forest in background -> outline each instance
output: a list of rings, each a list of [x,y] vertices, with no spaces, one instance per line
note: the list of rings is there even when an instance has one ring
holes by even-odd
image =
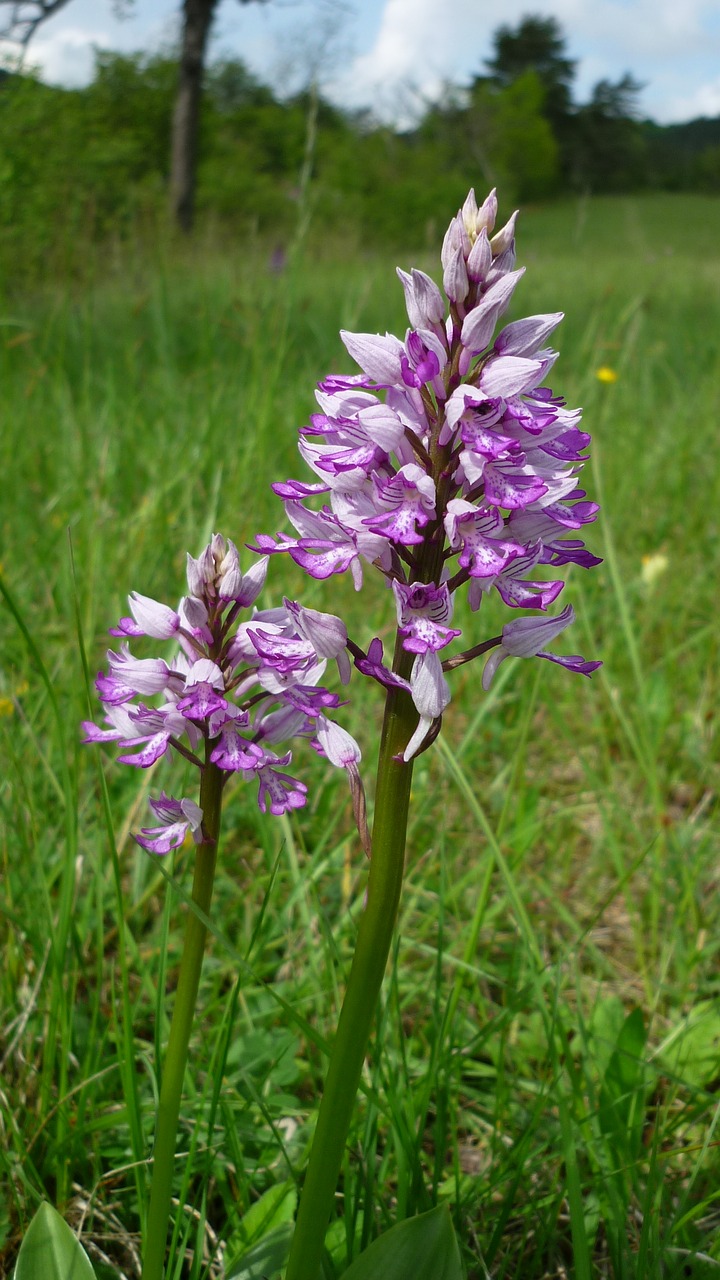
[[[411,225],[433,237],[437,210],[461,203],[469,185],[501,187],[505,203],[544,200],[562,195],[633,192],[640,190],[720,192],[720,117],[664,127],[639,118],[637,103],[642,86],[628,73],[615,82],[599,81],[586,104],[574,101],[575,62],[567,55],[565,39],[554,19],[528,17],[517,28],[499,27],[493,38],[493,56],[468,87],[448,86],[442,100],[428,105],[413,128],[403,130],[378,123],[370,111],[348,113],[329,103],[313,86],[289,98],[255,78],[240,60],[221,60],[207,67],[200,128],[197,205],[200,224],[218,226],[236,235],[261,234],[280,247],[309,228],[363,245],[401,243]],[[31,74],[5,73],[0,83],[0,265],[6,285],[83,269],[89,247],[117,239],[145,240],[165,225],[171,120],[177,77],[177,59],[165,53],[122,54],[97,50],[93,81],[81,90],[48,86]]]

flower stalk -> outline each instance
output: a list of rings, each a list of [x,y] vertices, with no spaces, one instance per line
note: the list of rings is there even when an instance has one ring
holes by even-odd
[[[187,920],[183,950],[158,1105],[148,1221],[142,1280],[163,1280],[181,1097],[208,929],[200,916],[191,910]],[[200,793],[200,806],[203,812],[203,842],[197,847],[191,901],[206,918],[210,912],[220,830],[223,775],[219,767],[208,760],[203,770]]]
[[[402,886],[413,761],[405,762],[402,755],[419,719],[409,693],[401,688],[388,688],[377,772],[377,787],[367,902],[359,923],[356,946],[332,1051],[302,1195],[285,1280],[318,1280],[326,1230],[331,1215],[336,1188],[374,1016],[390,950]],[[401,669],[410,665],[398,639],[396,654]]]

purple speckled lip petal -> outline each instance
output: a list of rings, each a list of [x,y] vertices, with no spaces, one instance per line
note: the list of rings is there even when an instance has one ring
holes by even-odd
[[[137,638],[148,634],[130,617],[123,615],[115,627],[109,628],[109,634],[115,637],[126,638]]]
[[[267,753],[257,744],[249,741],[239,733],[234,727],[226,726],[221,732],[217,744],[211,753],[211,760],[222,769],[230,773],[256,769],[262,766],[267,761]]]
[[[307,796],[307,785],[289,775],[267,765],[257,772],[259,782],[258,801],[261,811],[265,813],[269,809],[272,814],[277,816],[305,806]]]
[[[150,828],[142,828],[140,833],[135,836],[136,842],[150,852],[160,855],[164,855],[183,844],[188,830],[188,824],[184,822],[177,822]]]
[[[442,649],[461,633],[461,629],[454,629],[447,625],[452,617],[453,605],[452,598],[446,584],[436,587],[432,584],[405,584],[393,582],[399,630],[403,636],[403,646],[407,651],[419,654]]]
[[[158,732],[146,740],[139,750],[118,756],[118,762],[141,768],[147,768],[156,763],[167,751],[170,737],[168,733]],[[121,744],[125,747],[136,745],[144,740],[140,739],[132,742],[125,742]]]

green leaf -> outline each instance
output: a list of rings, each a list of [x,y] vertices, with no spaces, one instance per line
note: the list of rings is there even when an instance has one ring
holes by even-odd
[[[65,1221],[49,1203],[43,1203],[32,1219],[19,1250],[13,1280],[96,1280],[95,1273],[86,1253],[79,1241]]]
[[[604,1134],[615,1143],[619,1150],[626,1151],[631,1159],[636,1158],[641,1143],[645,1109],[646,1071],[644,1056],[647,1034],[641,1009],[636,1008],[627,1017],[620,1031],[615,1048],[609,1060],[600,1091],[599,1121]]]
[[[294,1183],[288,1181],[272,1186],[254,1203],[243,1217],[239,1225],[240,1239],[247,1244],[253,1243],[279,1225],[293,1220],[297,1203],[297,1192]]]
[[[341,1275],[343,1271],[348,1265],[348,1224],[344,1218],[335,1218],[331,1223],[326,1233],[325,1240],[325,1249],[334,1267],[334,1274]],[[354,1243],[353,1254],[359,1250],[359,1243],[361,1239],[364,1219],[364,1211],[360,1209],[354,1222]]]
[[[228,1266],[230,1278],[237,1274],[245,1277],[245,1271],[255,1265],[253,1245],[261,1251],[268,1241],[276,1242],[287,1235],[286,1227],[291,1229],[297,1203],[297,1194],[294,1183],[287,1181],[270,1187],[250,1208],[244,1216],[228,1244],[228,1255],[230,1259]],[[255,1272],[250,1269],[247,1280],[255,1280],[255,1274],[261,1275],[262,1271]],[[285,1256],[276,1267],[284,1264]],[[267,1262],[264,1270],[270,1274]]]
[[[277,1227],[235,1261],[228,1274],[228,1280],[276,1280],[286,1263],[289,1253],[294,1227],[293,1222],[286,1222]]]
[[[717,1078],[720,1049],[720,1013],[713,1001],[702,1001],[697,1004],[669,1038],[662,1056],[663,1065],[686,1084],[697,1088],[710,1087]]]
[[[433,1210],[397,1224],[372,1244],[343,1274],[342,1280],[463,1280],[463,1269],[448,1206],[438,1206]]]
[[[591,1041],[587,1045],[582,1035],[578,1034],[574,1040],[579,1049],[585,1047],[592,1064],[602,1079],[606,1071],[626,1018],[625,1007],[619,997],[612,995],[598,1000],[591,1013],[588,1026]]]

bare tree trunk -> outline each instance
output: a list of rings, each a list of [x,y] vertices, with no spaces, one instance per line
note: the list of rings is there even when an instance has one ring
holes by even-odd
[[[182,230],[189,233],[193,224],[199,114],[205,56],[210,27],[218,0],[183,0],[183,23],[178,87],[173,116],[171,153],[170,194],[171,213]]]

